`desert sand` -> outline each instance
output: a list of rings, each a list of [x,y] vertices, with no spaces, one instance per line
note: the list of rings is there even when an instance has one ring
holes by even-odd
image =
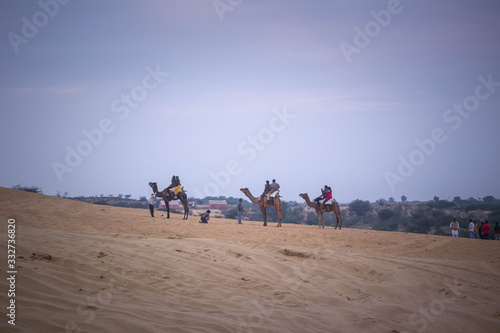
[[[2,219],[0,261],[2,276],[0,280],[1,332],[393,332],[500,332],[500,242],[426,235],[351,229],[320,228],[313,226],[284,224],[279,229],[274,222],[263,228],[261,222],[248,222],[238,225],[235,220],[211,219],[208,224],[199,224],[196,216],[182,221],[182,215],[172,214],[168,221],[159,210],[152,219],[148,210],[94,205],[50,196],[0,188],[0,215]],[[8,219],[16,220],[16,326],[8,325],[7,236]]]

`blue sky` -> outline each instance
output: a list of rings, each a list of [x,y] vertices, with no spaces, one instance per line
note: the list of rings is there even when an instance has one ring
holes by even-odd
[[[300,201],[299,193],[317,194],[321,186],[328,184],[339,202],[407,196],[409,200],[430,200],[436,195],[443,199],[493,196],[500,198],[499,156],[500,92],[500,3],[496,1],[325,1],[202,0],[140,1],[40,1],[0,1],[0,134],[0,185],[7,187],[19,184],[40,186],[47,195],[68,192],[70,196],[87,195],[131,194],[135,198],[149,194],[148,181],[155,181],[164,189],[173,174],[179,175],[189,195],[214,195],[241,196],[240,187],[247,187],[257,195],[262,191],[265,180],[275,178],[280,183],[284,199]]]

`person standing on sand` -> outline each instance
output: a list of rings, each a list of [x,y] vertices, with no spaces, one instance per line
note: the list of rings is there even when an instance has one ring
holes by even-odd
[[[244,209],[242,204],[242,200],[240,197],[237,207],[238,213],[237,211],[238,224],[242,224],[241,219],[242,219],[242,215],[244,211]]]
[[[468,231],[469,231],[469,235],[471,239],[474,239],[474,230],[475,226],[473,221],[470,218],[469,222]]]
[[[494,231],[495,236],[495,240],[500,240],[500,227],[498,223],[499,222],[495,222]]]
[[[456,218],[453,218],[453,220],[450,224],[450,226],[452,233],[452,237],[458,237],[458,234],[459,224],[456,220]]]
[[[484,239],[489,240],[490,236],[489,233],[490,235],[490,225],[489,225],[487,220],[485,220],[485,223],[483,227],[483,235]]]
[[[478,230],[480,238],[481,239],[483,239],[483,232],[484,222],[481,222],[481,225],[480,225]]]
[[[478,239],[479,237],[479,228],[476,221],[474,221],[474,229],[475,239]]]
[[[156,197],[154,193],[152,194],[151,195],[151,196],[149,200],[149,208],[151,215],[151,217],[154,217],[154,205],[156,202]]]

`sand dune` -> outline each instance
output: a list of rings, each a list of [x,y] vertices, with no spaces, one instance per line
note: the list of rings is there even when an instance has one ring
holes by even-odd
[[[0,188],[0,211],[3,221],[0,256],[2,271],[7,264],[7,219],[16,219],[16,327],[8,324],[6,314],[8,284],[5,276],[0,279],[0,297],[3,311],[0,332],[11,332],[496,332],[500,331],[500,242],[411,234],[328,228],[283,224],[283,228],[276,228],[274,222],[264,229],[261,222],[247,222],[238,226],[235,220],[212,219],[209,224],[199,224],[195,216],[184,221],[175,213],[169,221],[156,212],[157,217],[151,218],[147,210],[92,205],[65,199]]]

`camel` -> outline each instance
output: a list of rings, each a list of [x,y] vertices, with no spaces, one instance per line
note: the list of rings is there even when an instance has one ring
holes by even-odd
[[[251,202],[256,203],[259,207],[263,215],[263,218],[264,222],[263,226],[267,226],[267,216],[266,209],[271,206],[274,207],[277,213],[279,218],[279,222],[277,226],[277,227],[281,227],[282,217],[282,209],[281,200],[279,196],[279,195],[269,200],[261,201],[259,201],[259,198],[255,198],[251,193],[248,188],[241,188],[240,190],[249,198]]]
[[[333,211],[336,216],[337,222],[335,229],[339,226],[339,230],[341,229],[342,221],[342,219],[340,215],[340,209],[337,202],[334,201],[333,204],[327,204],[324,208],[322,203],[320,206],[317,205],[316,202],[311,202],[311,201],[307,193],[303,193],[298,195],[303,198],[306,202],[308,206],[314,208],[318,217],[319,223],[319,228],[324,227],[323,214],[324,212],[328,213]]]
[[[154,193],[155,193],[156,197],[160,197],[164,200],[166,207],[167,214],[167,218],[170,218],[169,211],[169,201],[176,199],[173,195],[173,193],[169,193],[166,188],[162,191],[158,192],[157,182],[150,182],[148,185],[152,187]],[[182,188],[180,192],[177,195],[177,197],[181,202],[184,208],[184,215],[183,219],[187,220],[188,219],[189,209],[188,205],[187,196],[183,188]]]

